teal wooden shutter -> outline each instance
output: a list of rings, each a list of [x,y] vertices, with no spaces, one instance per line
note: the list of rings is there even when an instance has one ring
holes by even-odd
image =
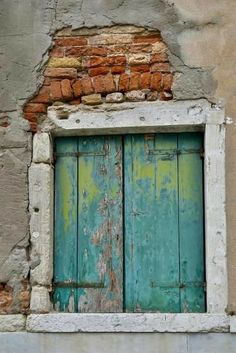
[[[63,154],[62,158],[58,156],[55,171],[55,222],[54,257],[54,280],[56,284],[61,283],[69,284],[77,282],[77,196],[77,148],[77,140],[73,138],[65,138],[56,140],[56,154]],[[63,288],[57,287],[55,288],[54,297],[55,306],[58,311],[76,311],[78,299],[76,290],[71,286]]]
[[[160,134],[101,137],[56,138],[55,194],[55,214],[54,301],[56,310],[67,312],[143,312],[147,311],[162,312],[205,312],[204,275],[203,192],[203,174],[200,153],[202,146],[202,135],[198,133],[184,133],[180,134]],[[123,230],[125,239],[123,249]]]
[[[55,256],[54,277],[55,287],[54,298],[55,306],[59,311],[98,312],[115,312],[122,311],[122,289],[123,263],[122,252],[123,248],[122,223],[122,166],[121,137],[85,137],[74,139],[61,138],[56,140],[56,152],[57,156],[55,182],[55,197],[56,201],[55,218]]]
[[[179,230],[180,252],[180,281],[181,285],[180,292],[180,298],[181,312],[205,312],[205,293],[203,284],[205,279],[204,252],[203,202],[203,163],[199,152],[202,148],[202,134],[194,133],[178,134],[178,148],[180,152],[178,159],[179,189]]]
[[[124,144],[124,189],[125,209],[124,214],[125,236],[125,284],[124,307],[126,311],[136,312],[140,311],[177,312],[205,312],[204,277],[203,210],[202,161],[200,157],[200,150],[202,146],[202,139],[201,134],[187,133],[185,134],[163,134],[126,136]]]

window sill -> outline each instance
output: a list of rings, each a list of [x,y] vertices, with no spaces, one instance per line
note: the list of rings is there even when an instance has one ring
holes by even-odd
[[[132,333],[159,332],[177,332],[181,333],[188,332],[196,333],[203,332],[229,332],[230,318],[224,314],[206,314],[208,313],[198,314],[194,313],[188,314],[158,314],[152,313],[128,314],[124,313],[110,314],[88,314],[83,313],[79,314],[71,313],[56,313],[52,314],[33,314],[29,315],[26,325],[27,331],[32,332],[90,332],[98,333],[105,332],[128,332]]]

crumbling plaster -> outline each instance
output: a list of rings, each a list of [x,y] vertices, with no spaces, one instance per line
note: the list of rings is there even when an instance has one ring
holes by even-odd
[[[0,195],[0,235],[1,239],[0,258],[0,281],[11,280],[16,287],[28,271],[26,246],[28,233],[28,200],[27,169],[31,156],[31,135],[28,131],[28,124],[21,117],[21,107],[28,98],[34,95],[40,84],[40,77],[43,66],[47,59],[47,51],[51,43],[51,37],[56,30],[68,26],[75,28],[98,26],[109,26],[115,24],[134,24],[159,29],[170,51],[170,61],[177,72],[174,87],[174,97],[180,100],[206,97],[211,100],[223,98],[226,104],[226,114],[236,121],[236,107],[235,102],[236,90],[235,81],[236,75],[234,38],[236,34],[235,14],[236,6],[235,0],[207,0],[171,0],[128,0],[22,0],[2,0],[0,4],[0,111],[0,119],[8,119],[9,127],[0,127],[1,164]],[[236,204],[236,185],[235,138],[236,128],[234,123],[227,128],[227,163],[226,168],[228,233],[229,245],[230,310],[236,310],[236,284],[234,280],[236,268],[236,238],[235,234],[236,224],[235,208]],[[25,265],[19,266],[11,259],[18,253],[18,261]],[[10,266],[13,270],[6,280],[6,270]],[[12,180],[7,176],[12,174]]]

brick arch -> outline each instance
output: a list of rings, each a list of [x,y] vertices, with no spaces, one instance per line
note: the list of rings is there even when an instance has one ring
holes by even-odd
[[[74,30],[67,28],[57,32],[53,39],[53,44],[49,54],[49,58],[44,73],[43,83],[38,93],[29,101],[25,105],[23,109],[25,118],[30,122],[31,131],[37,131],[38,122],[46,118],[47,106],[61,102],[76,105],[81,103],[93,105],[105,102],[110,103],[121,103],[125,101],[141,101],[168,100],[172,99],[171,87],[173,80],[173,75],[168,58],[166,45],[163,40],[159,31],[148,30],[144,28],[132,26],[115,26],[109,27]]]

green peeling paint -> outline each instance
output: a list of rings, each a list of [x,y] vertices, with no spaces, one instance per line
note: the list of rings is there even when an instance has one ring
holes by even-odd
[[[202,147],[202,133],[181,133],[179,134],[161,134],[100,137],[60,138],[56,140],[56,152],[60,154],[56,162],[55,175],[56,182],[55,195],[56,202],[55,215],[55,248],[54,281],[62,283],[54,291],[55,308],[60,311],[99,312],[205,312],[204,272],[203,195],[203,177],[202,162],[199,151]],[[68,156],[62,154],[67,152],[75,153]]]

